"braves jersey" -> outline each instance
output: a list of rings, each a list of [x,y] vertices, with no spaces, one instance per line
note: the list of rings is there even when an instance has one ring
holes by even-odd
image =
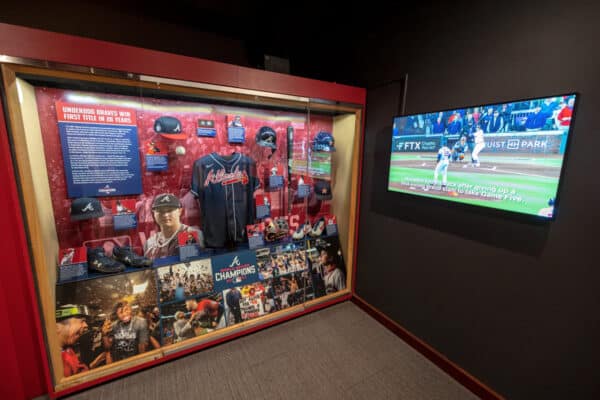
[[[444,163],[449,163],[449,159],[451,155],[451,152],[449,148],[445,146],[443,146],[438,152],[438,161]]]
[[[484,141],[484,132],[481,130],[476,130],[474,134],[474,139],[476,144],[483,143]]]
[[[246,230],[246,225],[254,223],[255,215],[254,191],[259,187],[259,181],[256,175],[256,164],[254,160],[239,153],[234,153],[230,156],[221,156],[216,153],[212,153],[195,161],[193,166],[191,192],[198,198],[200,206],[205,243],[207,247],[223,247],[228,241],[239,242],[247,241]]]

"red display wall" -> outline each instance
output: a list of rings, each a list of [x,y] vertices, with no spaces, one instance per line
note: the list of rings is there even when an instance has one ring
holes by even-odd
[[[201,226],[199,204],[190,191],[193,161],[213,152],[223,155],[238,152],[253,158],[257,164],[257,174],[262,186],[255,192],[255,196],[268,196],[271,204],[271,217],[290,215],[298,215],[300,224],[308,217],[311,221],[330,212],[330,203],[312,198],[304,200],[294,199],[294,189],[291,196],[286,188],[275,191],[268,191],[268,178],[273,167],[278,167],[287,185],[288,179],[288,156],[287,127],[294,127],[294,151],[308,156],[308,150],[316,134],[320,131],[332,132],[332,118],[325,116],[311,116],[309,122],[306,114],[277,111],[271,111],[151,98],[78,92],[51,88],[40,87],[35,90],[49,179],[52,189],[52,201],[60,248],[81,246],[84,241],[123,235],[113,229],[111,205],[113,199],[130,199],[135,201],[138,227],[135,231],[131,230],[125,232],[131,239],[133,246],[139,250],[145,241],[156,229],[151,210],[152,201],[155,196],[162,193],[172,193],[179,196],[184,206],[183,223],[193,226]],[[85,101],[82,105],[89,105],[91,100],[97,104],[133,109],[136,117],[141,165],[142,194],[133,196],[105,197],[100,198],[106,216],[97,219],[75,222],[71,221],[70,214],[72,198],[68,195],[56,108],[57,102],[75,104],[74,100]],[[158,118],[165,115],[177,118],[181,123],[185,139],[178,140],[168,139],[155,132],[154,123]],[[145,155],[151,142],[168,155],[168,170],[159,172],[146,171]],[[228,142],[227,127],[234,115],[241,115],[246,133],[245,144],[233,144]],[[256,134],[263,125],[273,128],[277,135],[277,148],[273,153],[270,148],[257,145]],[[217,133],[216,137],[199,137],[195,134],[199,119],[214,120]],[[299,176],[308,184],[312,184],[313,180],[308,174],[300,175],[292,174],[292,187],[297,187]],[[184,146],[185,155],[176,154],[176,146]]]

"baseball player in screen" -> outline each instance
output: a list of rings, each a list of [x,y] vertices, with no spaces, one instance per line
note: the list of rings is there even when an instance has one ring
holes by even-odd
[[[480,125],[478,124],[475,133],[474,131],[474,136],[475,146],[473,150],[471,156],[472,160],[472,164],[475,168],[480,166],[479,158],[479,154],[485,147],[484,137],[484,133]]]
[[[438,152],[437,157],[437,164],[434,173],[434,178],[433,187],[437,186],[438,182],[438,176],[441,172],[442,176],[442,181],[441,190],[444,191],[446,190],[447,182],[447,175],[448,167],[452,153],[452,151],[446,146],[442,146]]]
[[[461,136],[460,140],[455,143],[452,148],[452,156],[451,158],[452,162],[463,161],[465,157],[465,154],[468,149],[468,146],[466,142],[466,138],[465,136]]]

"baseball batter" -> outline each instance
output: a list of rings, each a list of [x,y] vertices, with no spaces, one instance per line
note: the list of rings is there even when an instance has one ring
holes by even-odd
[[[256,175],[256,164],[254,160],[239,153],[234,153],[228,156],[222,156],[216,153],[212,153],[195,161],[193,167],[191,191],[197,198],[200,204],[203,231],[206,247],[224,247],[227,242],[239,243],[247,240],[246,226],[254,223],[256,211],[253,192],[259,187],[259,181]]]
[[[447,179],[447,175],[448,167],[452,153],[452,151],[446,146],[442,146],[438,152],[437,159],[438,161],[434,173],[434,179],[433,186],[437,186],[438,182],[438,176],[441,172],[442,176],[442,182],[441,189],[446,191]]]
[[[475,132],[474,133],[475,146],[471,155],[472,159],[472,164],[475,168],[480,166],[479,158],[479,154],[485,147],[484,137],[484,133],[479,123]]]

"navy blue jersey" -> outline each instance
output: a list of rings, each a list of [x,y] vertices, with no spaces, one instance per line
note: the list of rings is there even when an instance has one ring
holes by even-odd
[[[247,241],[246,226],[255,222],[255,205],[253,193],[259,187],[259,181],[256,175],[256,164],[254,160],[239,153],[234,153],[230,156],[221,156],[216,153],[212,153],[195,161],[193,166],[191,192],[198,198],[200,206],[205,243],[207,247],[223,247],[228,241],[239,242]]]

